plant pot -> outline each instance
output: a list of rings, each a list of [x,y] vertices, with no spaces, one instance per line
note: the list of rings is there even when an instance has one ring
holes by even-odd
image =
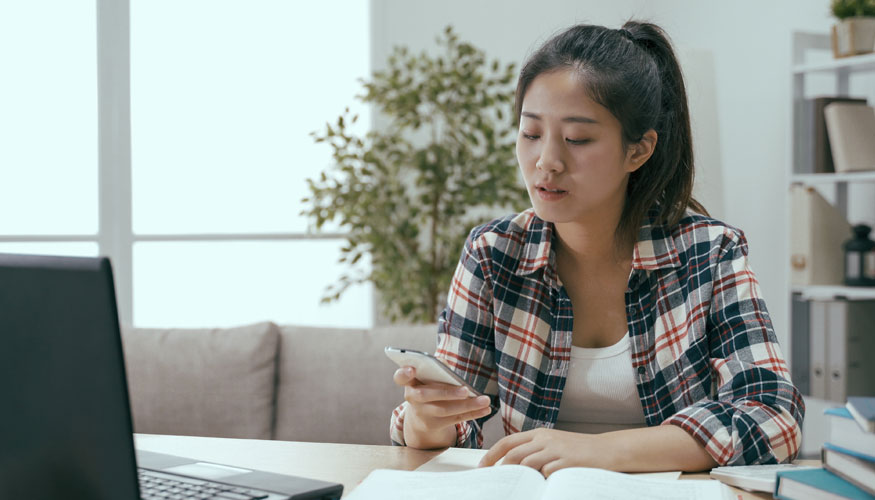
[[[832,46],[834,57],[838,58],[875,52],[875,17],[851,17],[843,20],[832,26]]]

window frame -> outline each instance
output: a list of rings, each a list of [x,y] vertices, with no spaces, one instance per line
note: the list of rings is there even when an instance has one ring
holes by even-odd
[[[248,241],[331,240],[344,239],[348,233],[340,232],[317,233],[300,232],[196,234],[134,234],[133,227],[131,124],[131,97],[130,0],[95,0],[96,14],[97,89],[98,207],[98,234],[0,235],[0,243],[44,243],[97,242],[98,254],[108,256],[112,260],[120,323],[127,325],[134,325],[133,304],[133,251],[135,243],[144,242]],[[374,323],[378,322],[376,291],[371,294]]]

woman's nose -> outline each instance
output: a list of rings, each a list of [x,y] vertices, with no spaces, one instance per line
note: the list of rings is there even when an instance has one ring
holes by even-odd
[[[560,173],[564,169],[564,164],[561,153],[556,147],[547,142],[542,149],[535,165],[537,169],[548,172]]]

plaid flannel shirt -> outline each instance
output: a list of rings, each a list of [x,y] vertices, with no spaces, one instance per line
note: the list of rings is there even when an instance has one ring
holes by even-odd
[[[695,438],[720,465],[759,464],[791,461],[799,452],[804,405],[800,392],[794,387],[754,275],[749,266],[747,243],[742,231],[690,211],[680,223],[672,228],[654,224],[651,215],[641,227],[634,252],[625,300],[637,388],[648,426],[677,425]],[[555,425],[570,362],[572,339],[572,304],[556,273],[553,225],[538,218],[532,209],[476,227],[469,235],[451,285],[447,305],[438,322],[437,356],[484,394],[488,394],[498,408],[506,434]],[[494,414],[457,425],[457,447],[482,447],[481,425]],[[402,444],[406,401],[392,413],[390,432],[394,444]]]

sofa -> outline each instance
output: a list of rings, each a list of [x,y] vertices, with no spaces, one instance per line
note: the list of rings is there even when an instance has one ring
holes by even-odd
[[[362,329],[279,326],[270,321],[232,328],[196,329],[156,329],[123,327],[122,336],[134,428],[138,433],[363,444],[389,444],[389,421],[391,412],[403,399],[403,390],[393,383],[392,376],[396,367],[382,352],[389,345],[434,352],[437,325],[395,326]],[[503,435],[498,417],[490,420],[484,430],[487,447]]]

